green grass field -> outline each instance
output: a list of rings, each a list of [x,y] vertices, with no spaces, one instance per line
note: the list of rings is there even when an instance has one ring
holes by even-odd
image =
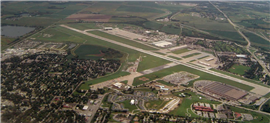
[[[136,109],[138,108],[134,105],[131,105],[130,102],[132,100],[126,100],[120,103],[124,104],[124,107],[130,110],[128,111],[131,112]]]
[[[196,94],[196,93],[188,91],[183,91],[186,93],[191,94],[191,96],[189,97],[185,97],[179,107],[178,107],[174,110],[168,113],[170,114],[184,116],[186,116],[187,110],[189,111],[187,112],[191,114],[191,117],[199,117],[199,116],[193,113],[192,112],[190,109],[191,104],[199,102],[205,103],[216,104],[220,104],[220,102],[212,101],[208,99],[207,99],[204,97]],[[202,97],[200,100],[199,97]]]
[[[104,55],[100,55],[102,50],[107,50],[107,48],[99,46],[91,45],[82,45],[78,47],[74,52],[75,54],[79,56],[80,59],[90,59],[97,60],[104,57],[102,56]]]
[[[240,41],[241,42],[247,42],[242,38],[241,34],[240,36],[236,31],[227,31],[213,30],[204,30],[211,33],[215,35],[221,36],[227,39]]]
[[[105,38],[106,38],[116,41],[126,44],[136,47],[146,50],[156,50],[156,49],[145,45],[137,42],[133,41],[123,38],[109,34],[104,32],[98,31],[91,31],[90,33],[100,36],[104,37]]]
[[[167,75],[177,72],[181,71],[185,71],[199,76],[201,77],[189,83],[191,84],[195,81],[200,80],[210,80],[225,83],[242,89],[245,90],[249,91],[249,90],[253,89],[253,87],[236,82],[223,78],[216,76],[214,76],[214,75],[199,71],[199,70],[194,69],[181,65],[179,65],[177,66],[165,69],[149,74],[145,75],[135,78],[133,84],[134,86],[142,84],[150,81],[156,79],[161,78]],[[149,79],[149,81],[142,81],[138,79],[142,77],[150,78]]]
[[[267,47],[269,48],[270,46],[270,42],[254,34],[247,32],[243,32],[246,37],[249,38],[250,42],[251,40],[251,45],[256,45],[260,46]]]
[[[154,89],[154,90],[151,89],[147,87],[140,87],[138,88],[134,88],[134,90],[146,92],[152,92],[156,94],[158,94],[158,91]]]
[[[163,13],[165,12],[157,9],[143,7],[135,6],[127,6],[121,5],[118,9],[117,7],[117,11],[133,12],[137,12],[146,13],[144,12],[151,13]]]
[[[142,55],[141,57],[142,59],[140,63],[139,61],[139,65],[137,71],[140,72],[144,70],[160,66],[171,62],[168,61],[154,56],[148,55],[144,54],[146,55]]]
[[[230,69],[227,69],[232,73],[239,74],[240,75],[244,75],[245,73],[245,71],[247,71],[251,68],[246,66],[234,64]]]
[[[170,102],[169,101],[161,100],[150,100],[152,101],[145,102],[145,106],[148,110],[151,109],[149,110],[153,109],[157,109],[158,110],[166,105],[166,103]]]
[[[183,57],[183,58],[187,58],[197,55],[202,54],[200,53],[194,53],[184,56]]]
[[[179,14],[173,17],[173,19],[180,20],[180,22],[185,23],[185,24],[199,29],[206,30],[213,30],[222,29],[222,31],[234,31],[233,25],[232,27],[228,22],[226,22],[222,21],[224,22],[222,22],[214,20],[211,20],[207,18],[202,18],[190,15],[192,14],[190,13],[179,13]]]
[[[157,82],[168,86],[173,86],[175,85],[168,82],[166,82],[162,80],[157,80]]]
[[[97,26],[96,25],[95,23],[76,23],[74,24],[66,24],[67,26],[81,30],[92,29],[101,29]]]
[[[172,56],[168,56],[168,57],[173,58],[179,60],[183,60],[180,58]]]
[[[182,49],[176,50],[171,53],[179,54],[184,53],[190,51],[192,51],[186,48],[184,48]]]
[[[210,70],[221,73],[227,75],[234,77],[239,79],[244,80],[248,82],[249,82],[263,86],[270,88],[270,86],[264,84],[259,81],[251,80],[253,79],[244,78],[240,76],[232,74],[228,72],[223,71],[215,69],[211,68],[213,69],[210,69]]]

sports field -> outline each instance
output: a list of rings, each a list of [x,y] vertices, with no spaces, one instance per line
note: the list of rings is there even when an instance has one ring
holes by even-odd
[[[239,74],[240,75],[244,75],[246,71],[247,71],[251,68],[246,66],[235,64],[229,69],[228,70],[232,73]]]
[[[133,84],[134,86],[142,84],[156,79],[161,78],[165,76],[176,72],[183,71],[189,72],[199,76],[201,77],[197,79],[192,81],[190,85],[192,85],[193,82],[199,80],[209,80],[216,81],[228,84],[242,89],[245,90],[249,91],[249,90],[253,89],[253,87],[236,82],[223,78],[216,76],[203,72],[199,71],[195,69],[190,68],[182,65],[179,65],[177,66],[165,69],[149,74],[145,75],[135,78]],[[142,77],[145,77],[149,79],[149,81],[143,81],[138,79]]]

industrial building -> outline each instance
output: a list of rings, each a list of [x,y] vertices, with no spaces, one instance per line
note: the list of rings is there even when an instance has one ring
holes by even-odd
[[[202,91],[205,93],[215,97],[221,98],[221,97],[231,100],[237,100],[247,95],[247,92],[242,91],[235,88],[231,86],[227,85],[217,82],[212,82],[212,83],[207,85],[202,88]]]
[[[165,41],[156,41],[158,42],[153,42],[152,44],[158,47],[167,47],[173,45],[171,42]]]

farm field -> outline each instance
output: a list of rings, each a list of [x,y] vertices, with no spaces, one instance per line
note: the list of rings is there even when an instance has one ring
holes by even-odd
[[[247,32],[243,32],[246,37],[249,38],[250,42],[251,40],[251,45],[255,45],[264,47],[268,47],[269,49],[270,45],[270,42],[254,34]]]
[[[172,53],[179,54],[190,51],[189,49],[185,48],[181,49],[173,51],[172,52]]]
[[[91,45],[82,45],[78,47],[74,52],[77,56],[78,54],[78,58],[81,59],[90,59],[97,60],[103,57],[105,55],[100,51],[105,50],[107,50],[107,48],[99,46]]]
[[[69,16],[65,19],[76,20],[90,21],[94,22],[98,21],[99,22],[109,22],[109,20],[110,20],[112,16],[108,15],[94,14],[73,14]]]
[[[152,8],[143,7],[142,5],[142,7],[136,6],[131,6],[121,5],[121,6],[117,8],[117,11],[132,12],[137,12],[146,13],[144,12],[149,13],[163,13],[165,12],[158,9]]]
[[[244,75],[246,70],[247,72],[250,68],[246,66],[234,64],[229,70],[231,73],[239,74],[240,75]]]
[[[96,35],[101,36],[105,38],[111,39],[122,43],[130,45],[136,47],[147,50],[156,50],[156,49],[145,45],[137,42],[133,41],[123,38],[109,34],[104,32],[98,31],[90,31],[89,33],[95,34]]]
[[[171,62],[168,61],[154,56],[153,56],[145,54],[146,55],[141,55],[142,60],[139,62],[139,65],[137,71],[140,72],[144,70],[160,66]]]
[[[188,85],[192,85],[193,82],[199,80],[210,80],[219,82],[224,83],[235,86],[236,87],[241,88],[241,89],[249,91],[249,90],[253,89],[253,87],[239,83],[235,82],[232,81],[224,78],[219,77],[203,72],[181,65],[179,65],[177,66],[165,69],[149,74],[138,77],[134,79],[133,85],[136,86],[153,80],[164,77],[164,76],[177,72],[181,71],[185,71],[199,76],[201,77],[197,79],[190,82],[189,82],[190,84]],[[150,78],[149,79],[148,81],[143,81],[138,79],[142,77]]]
[[[181,22],[185,23],[185,25],[188,25],[199,29],[206,30],[213,30],[222,29],[222,31],[234,31],[233,25],[232,27],[229,23],[225,22],[221,22],[213,20],[211,20],[207,18],[202,18],[190,15],[192,14],[190,13],[180,13],[178,14],[177,15],[173,17],[173,19],[178,20]]]
[[[215,35],[221,36],[227,39],[234,40],[232,41],[237,41],[245,43],[247,41],[243,41],[245,40],[240,36],[242,35],[240,35],[235,31],[226,31],[212,30],[204,30],[211,33]]]

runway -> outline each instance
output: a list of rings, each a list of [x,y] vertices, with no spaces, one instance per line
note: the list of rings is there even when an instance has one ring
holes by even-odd
[[[179,60],[162,55],[155,53],[154,52],[145,50],[132,46],[122,43],[109,39],[99,36],[89,33],[64,25],[61,25],[61,26],[74,31],[90,36],[96,38],[112,43],[128,48],[141,52],[147,54],[164,59],[175,63],[180,65],[184,65],[184,66],[188,67],[204,72],[217,76],[230,80],[247,85],[248,85],[255,88],[250,91],[256,94],[263,95],[264,95],[270,92],[270,88],[269,87],[265,87],[254,83],[249,82],[239,79],[233,77],[220,73],[203,68],[191,64],[180,62]]]

